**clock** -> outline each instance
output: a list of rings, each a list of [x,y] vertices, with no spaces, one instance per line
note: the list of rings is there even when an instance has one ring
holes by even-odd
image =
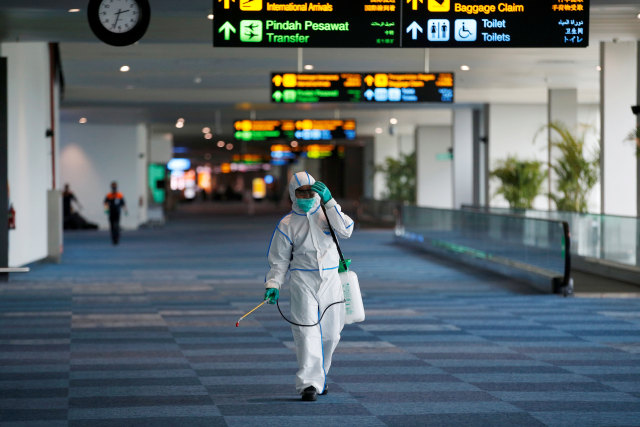
[[[115,46],[125,46],[130,45],[141,39],[148,27],[150,19],[150,8],[148,0],[90,0],[87,8],[88,20],[92,31],[102,42]]]

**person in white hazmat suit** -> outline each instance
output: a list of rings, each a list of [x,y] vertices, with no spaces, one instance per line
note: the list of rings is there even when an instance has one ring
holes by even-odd
[[[354,223],[341,209],[326,186],[305,172],[298,172],[289,181],[289,193],[293,203],[292,211],[280,220],[273,233],[268,251],[269,271],[266,277],[266,288],[265,297],[273,305],[277,300],[288,271],[291,297],[291,321],[303,325],[310,325],[317,323],[322,313],[330,304],[344,301],[342,286],[338,273],[339,257],[336,246],[331,236],[328,222],[319,204],[324,203],[329,220],[337,236],[344,238],[350,237]],[[326,377],[330,367],[333,353],[339,341],[344,322],[344,307],[342,302],[328,308],[319,324],[311,327],[291,325],[299,369],[296,375],[296,388],[304,401],[315,401],[318,394],[324,395],[327,391]]]

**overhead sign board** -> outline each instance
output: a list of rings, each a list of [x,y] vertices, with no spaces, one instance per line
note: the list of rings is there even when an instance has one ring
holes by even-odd
[[[306,103],[329,102],[369,103],[396,102],[428,102],[449,103],[453,102],[454,78],[453,73],[417,73],[413,72],[401,73],[281,73],[272,73],[271,86],[271,101],[278,103]]]
[[[234,122],[234,137],[239,140],[248,141],[266,141],[279,139],[311,141],[317,141],[339,139],[355,139],[356,135],[356,124],[355,120],[343,120],[337,119],[315,120],[306,119],[302,120],[239,120]]]
[[[213,0],[214,17],[213,28],[213,46],[246,47],[418,47],[423,48],[448,47],[588,47],[589,0],[335,0],[305,1],[301,0]]]
[[[358,47],[381,46],[393,44],[399,35],[399,16],[401,0],[325,0],[315,1],[287,0],[214,0],[214,46],[257,47]]]

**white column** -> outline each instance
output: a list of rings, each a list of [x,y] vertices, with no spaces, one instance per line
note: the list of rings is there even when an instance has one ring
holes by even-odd
[[[374,138],[374,164],[377,166],[384,166],[386,158],[391,157],[389,158],[397,159],[399,154],[398,138],[396,136],[384,133],[380,134],[376,134]],[[376,173],[374,179],[373,187],[374,195],[374,199],[378,200],[383,199],[386,192],[386,181],[383,173]]]
[[[453,204],[454,208],[458,209],[463,205],[471,205],[474,201],[473,193],[474,189],[474,160],[473,156],[474,150],[473,110],[469,108],[454,110],[453,137]]]
[[[637,163],[634,144],[625,140],[630,131],[636,127],[636,118],[633,114],[630,107],[637,104],[638,66],[638,42],[603,42],[600,47],[601,79],[601,111],[602,117],[601,140],[601,185],[602,210],[604,214],[637,216]]]
[[[573,131],[577,128],[578,109],[577,89],[573,88],[567,89],[548,89],[548,123],[560,122],[566,126],[569,130]]]
[[[8,184],[10,192],[10,200],[16,212],[16,230],[9,230],[9,266],[19,266],[43,259],[48,255],[47,191],[51,188],[52,177],[51,168],[51,146],[50,139],[46,137],[46,131],[51,125],[50,107],[49,54],[47,43],[21,43],[0,43],[0,55],[7,57],[8,85]]]
[[[148,175],[148,156],[149,138],[148,125],[141,123],[137,125],[136,133],[137,151],[137,162],[136,166],[137,180],[137,199],[132,201],[136,203],[137,218],[134,227],[147,222],[148,216],[147,214],[149,194]]]
[[[173,134],[167,133],[152,132],[150,137],[149,150],[149,163],[156,164],[165,164],[169,162],[173,156]]]
[[[521,160],[537,160],[545,163],[547,159],[547,134],[540,131],[547,122],[546,105],[542,104],[492,104],[489,110],[489,133],[490,137],[488,145],[489,157],[489,170],[494,170],[498,164],[509,156],[515,156]],[[490,206],[507,207],[508,204],[501,195],[495,195],[500,182],[495,178],[490,180],[489,196]],[[546,196],[538,196],[534,202],[534,209],[547,209],[548,203]]]
[[[398,135],[398,146],[399,154],[408,155],[414,152],[415,148],[415,143],[414,139],[413,130],[411,134],[402,134]]]
[[[449,150],[452,146],[452,126],[421,126],[416,128],[417,181],[417,205],[421,206],[452,209],[453,205],[452,161],[449,155]]]

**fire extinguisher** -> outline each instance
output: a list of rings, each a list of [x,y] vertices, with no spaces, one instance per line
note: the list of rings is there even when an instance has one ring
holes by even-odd
[[[12,204],[10,204],[8,212],[8,228],[10,229],[14,229],[16,228],[15,221],[15,210]]]

